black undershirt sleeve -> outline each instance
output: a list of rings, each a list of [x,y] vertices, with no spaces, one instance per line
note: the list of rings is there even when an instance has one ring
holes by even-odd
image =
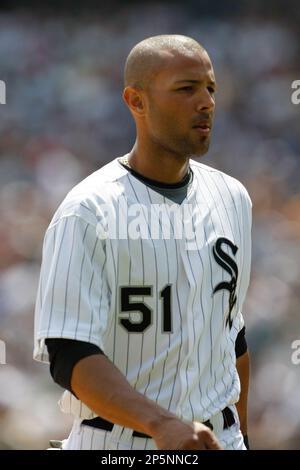
[[[50,365],[50,372],[53,379],[56,383],[65,389],[68,390],[75,395],[71,387],[71,379],[74,366],[82,359],[88,356],[98,354],[104,354],[102,350],[96,345],[86,342],[76,340],[61,338],[47,338],[45,342],[48,350]]]
[[[235,346],[235,350],[236,358],[237,358],[243,355],[247,350],[247,344],[245,334],[245,327],[243,327],[238,334],[236,339]]]

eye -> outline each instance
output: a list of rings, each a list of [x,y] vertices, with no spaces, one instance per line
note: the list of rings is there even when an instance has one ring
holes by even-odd
[[[191,86],[185,86],[178,89],[177,91],[193,91],[193,86],[189,85]]]
[[[214,88],[210,86],[207,88],[208,90],[211,94],[215,94],[216,91],[215,88]]]

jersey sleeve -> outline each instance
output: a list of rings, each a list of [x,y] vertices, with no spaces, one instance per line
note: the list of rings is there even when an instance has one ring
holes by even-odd
[[[65,338],[83,341],[94,344],[103,350],[103,335],[107,323],[109,306],[108,289],[105,267],[106,261],[104,241],[97,236],[97,226],[75,214],[59,218],[48,228],[44,242],[42,264],[35,311],[35,336],[34,359],[49,363],[48,351],[45,342],[45,338]]]

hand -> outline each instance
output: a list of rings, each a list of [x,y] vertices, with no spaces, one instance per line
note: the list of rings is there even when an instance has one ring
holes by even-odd
[[[156,443],[158,449],[163,450],[222,450],[221,446],[213,432],[208,427],[203,424],[198,422],[188,423],[175,418],[171,419],[168,419],[160,423],[157,432],[152,436]]]

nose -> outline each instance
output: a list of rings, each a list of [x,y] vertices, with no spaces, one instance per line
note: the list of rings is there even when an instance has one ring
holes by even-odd
[[[215,100],[213,95],[208,89],[204,89],[199,95],[196,106],[196,110],[197,112],[205,110],[209,110],[210,111],[214,110],[215,104]]]

